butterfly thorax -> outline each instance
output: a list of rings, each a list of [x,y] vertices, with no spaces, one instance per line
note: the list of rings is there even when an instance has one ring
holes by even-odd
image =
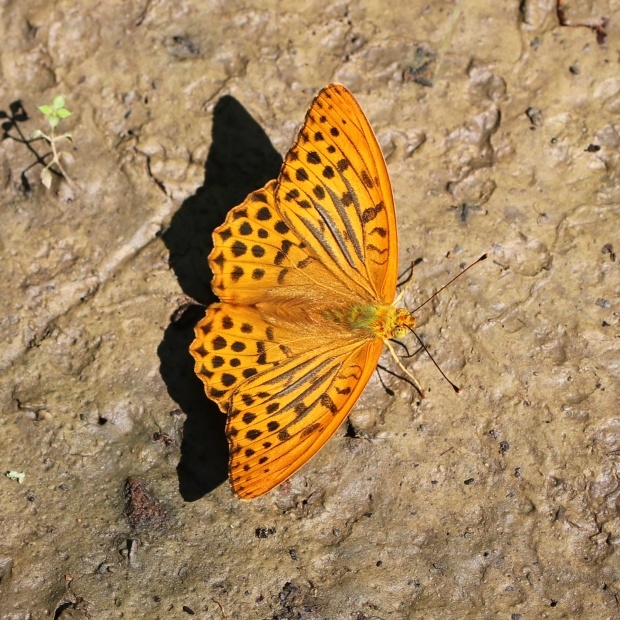
[[[361,330],[366,331],[376,337],[384,340],[396,337],[403,337],[408,329],[412,329],[416,323],[415,319],[405,308],[397,308],[389,304],[370,304],[359,304],[326,311],[327,318],[351,331]]]

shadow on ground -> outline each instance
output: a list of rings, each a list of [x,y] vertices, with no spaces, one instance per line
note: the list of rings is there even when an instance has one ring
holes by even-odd
[[[225,220],[228,211],[243,201],[247,195],[278,175],[282,160],[264,132],[239,102],[231,96],[223,96],[215,106],[213,120],[212,143],[205,166],[205,179],[202,187],[184,202],[172,219],[170,227],[163,233],[163,239],[169,251],[169,262],[184,293],[201,304],[207,305],[217,300],[209,288],[212,275],[206,260],[212,248],[212,231]],[[204,306],[193,304],[186,309],[178,319],[172,318],[158,349],[161,374],[170,395],[187,416],[183,432],[180,461],[177,468],[180,494],[187,501],[197,500],[221,484],[227,477],[228,447],[225,435],[225,418],[216,405],[205,396],[202,383],[193,372],[193,361],[188,350],[194,336],[193,327],[204,314]]]

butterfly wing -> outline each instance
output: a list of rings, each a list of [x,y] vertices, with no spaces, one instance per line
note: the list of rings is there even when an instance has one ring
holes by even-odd
[[[372,298],[390,304],[394,299],[397,277],[397,230],[391,185],[382,152],[371,127],[363,112],[351,93],[341,84],[331,84],[319,92],[310,107],[296,141],[285,158],[275,192],[286,222],[295,232],[311,253],[345,285],[356,283],[363,287]]]
[[[207,393],[227,414],[227,434],[230,446],[229,474],[234,491],[240,498],[251,499],[269,491],[291,475],[317,452],[341,424],[359,397],[375,368],[382,349],[382,341],[372,337],[362,340],[351,335],[326,335],[319,325],[301,334],[284,321],[272,326],[256,307],[214,303],[197,327],[197,338],[191,349],[196,361],[196,372],[206,385]]]
[[[328,295],[332,304],[354,303],[357,297],[366,295],[364,289],[354,284],[349,287],[333,275],[299,238],[297,234],[285,221],[285,217],[275,199],[276,181],[271,181],[263,188],[248,195],[244,202],[230,211],[224,223],[213,231],[214,248],[209,257],[209,263],[213,274],[212,289],[222,302],[234,304],[273,306],[275,311],[281,311],[287,307],[311,306]]]

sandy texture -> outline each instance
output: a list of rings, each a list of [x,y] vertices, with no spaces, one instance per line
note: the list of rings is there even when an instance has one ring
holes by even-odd
[[[557,4],[548,0],[454,2],[216,2],[9,0],[0,4],[0,106],[7,135],[0,145],[1,272],[0,285],[0,470],[25,473],[24,482],[0,478],[0,620],[76,618],[444,619],[618,618],[620,614],[620,436],[619,401],[620,183],[620,4],[615,0]],[[385,377],[396,396],[392,398],[374,376],[349,421],[314,460],[276,491],[250,504],[234,498],[226,481],[227,450],[221,415],[203,394],[187,350],[202,304],[212,302],[206,263],[211,231],[247,193],[275,176],[314,93],[330,81],[341,81],[355,93],[374,127],[386,155],[398,208],[401,268],[420,258],[406,302],[412,308],[486,250],[489,259],[419,311],[420,333],[444,371],[463,388],[457,397],[424,354],[406,362],[429,393],[422,402],[407,384]],[[43,188],[35,154],[18,136],[46,126],[36,107],[62,93],[74,115],[63,123],[74,137],[68,169],[76,185]],[[39,142],[31,145],[40,156],[49,150]]]

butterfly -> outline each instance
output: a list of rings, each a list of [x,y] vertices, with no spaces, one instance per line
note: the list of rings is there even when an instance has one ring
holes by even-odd
[[[204,383],[206,393],[227,416],[226,432],[230,447],[229,476],[234,493],[241,499],[251,499],[266,493],[293,474],[319,450],[347,417],[377,366],[384,345],[393,337],[403,337],[415,324],[415,318],[405,309],[394,305],[398,278],[398,247],[396,218],[390,180],[380,146],[368,121],[353,95],[342,85],[334,83],[323,88],[313,100],[296,140],[284,159],[278,178],[248,195],[244,202],[231,210],[223,224],[214,230],[209,264],[213,274],[212,289],[221,301],[208,306],[205,317],[197,324],[190,351],[195,361],[195,372]]]

